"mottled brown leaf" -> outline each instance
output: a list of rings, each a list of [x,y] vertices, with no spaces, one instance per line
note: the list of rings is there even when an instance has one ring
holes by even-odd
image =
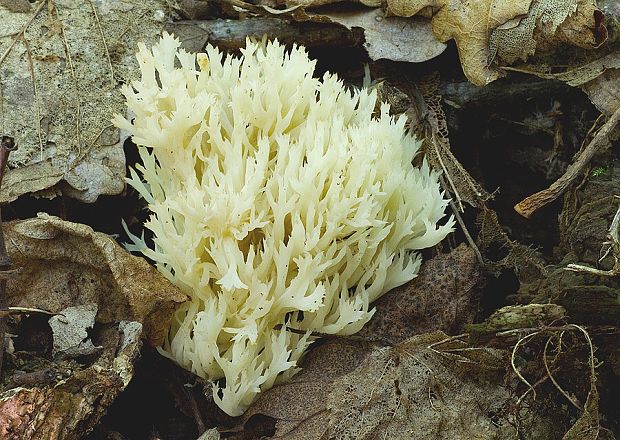
[[[477,310],[476,293],[476,286],[480,279],[480,268],[472,249],[463,244],[449,253],[438,255],[423,264],[418,277],[406,284],[389,292],[374,303],[377,310],[370,322],[357,335],[372,340],[383,340],[395,343],[402,341],[416,334],[438,331],[459,333],[464,324],[472,322]]]

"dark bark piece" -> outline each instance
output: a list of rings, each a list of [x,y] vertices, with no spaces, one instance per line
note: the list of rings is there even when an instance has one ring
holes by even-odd
[[[481,88],[474,85],[467,81],[443,81],[439,91],[446,105],[461,109],[505,104],[511,102],[523,102],[534,97],[548,96],[550,97],[570,93],[571,87],[559,81],[537,79],[530,76],[522,76],[517,78],[507,79],[501,79]]]
[[[246,38],[251,37],[259,39],[266,35],[270,39],[276,38],[281,42],[288,45],[297,44],[311,48],[316,47],[352,47],[361,46],[363,39],[363,31],[359,29],[351,31],[339,25],[309,22],[291,22],[277,18],[254,17],[241,20],[229,20],[221,19],[197,21],[186,21],[167,23],[166,30],[178,36],[181,40],[186,50],[193,52],[201,52],[207,43],[214,45],[225,51],[233,51],[245,46]]]

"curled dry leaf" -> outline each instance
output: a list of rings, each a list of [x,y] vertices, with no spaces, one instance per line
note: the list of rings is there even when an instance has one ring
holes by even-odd
[[[120,85],[133,79],[139,71],[134,55],[136,41],[152,42],[160,33],[164,8],[168,2],[161,0],[127,0],[108,2],[66,0],[40,2],[29,10],[0,8],[0,132],[9,134],[15,138],[19,148],[10,158],[10,170],[5,177],[0,194],[0,202],[12,201],[23,194],[48,190],[45,194],[52,195],[61,190],[66,194],[86,202],[93,202],[101,194],[118,194],[124,189],[125,163],[122,141],[118,131],[109,122],[113,114],[124,111],[124,99],[119,91]],[[10,4],[30,3],[8,0]]]
[[[491,349],[473,348],[439,332],[415,336],[392,347],[371,346],[342,339],[328,341],[309,354],[303,371],[286,384],[279,385],[261,396],[242,418],[239,429],[246,429],[237,439],[245,435],[264,438],[295,439],[368,439],[387,438],[391,439],[432,438],[441,432],[441,438],[460,439],[484,438],[511,439],[517,435],[513,415],[504,410],[511,402],[511,394],[503,385],[506,361],[504,352]],[[552,438],[553,425],[532,411],[518,421],[527,439]]]
[[[511,21],[527,15],[532,0],[504,1],[485,0],[472,2],[462,2],[458,0],[388,0],[388,11],[395,15],[403,17],[410,17],[431,6],[433,12],[432,25],[435,36],[442,42],[446,42],[451,39],[455,40],[458,48],[464,73],[475,85],[484,85],[496,79],[500,76],[499,72],[489,67],[489,41],[490,31]]]
[[[409,17],[422,13],[427,13],[429,6],[433,12],[432,25],[434,34],[442,43],[454,38],[457,45],[464,73],[472,83],[482,86],[502,76],[502,72],[490,66],[497,56],[508,62],[526,58],[536,50],[537,46],[543,44],[546,49],[562,43],[567,43],[582,47],[597,47],[605,37],[600,26],[601,13],[596,8],[594,0],[573,0],[568,2],[559,0],[485,0],[473,2],[463,2],[459,0],[387,0],[388,12],[401,17]],[[601,29],[600,35],[596,35],[595,29]]]
[[[34,307],[57,313],[70,306],[89,304],[98,304],[97,323],[110,323],[126,320],[143,322],[145,338],[154,345],[162,342],[175,307],[187,298],[143,259],[130,255],[109,236],[94,231],[88,226],[69,222],[41,213],[38,218],[28,220],[5,223],[4,228],[8,252],[12,259],[14,266],[23,268],[7,285],[10,306]]]
[[[8,440],[48,439],[53,440],[82,439],[105,413],[108,407],[131,380],[143,337],[153,344],[161,342],[176,305],[187,298],[144,260],[130,255],[107,235],[95,232],[88,226],[67,222],[41,213],[38,218],[7,223],[3,227],[9,255],[21,270],[9,282],[9,304],[13,306],[34,307],[56,313],[49,320],[54,343],[41,337],[36,344],[32,335],[44,333],[47,328],[29,332],[20,332],[34,317],[20,317],[21,326],[12,332],[24,341],[10,356],[10,364],[22,370],[19,374],[5,371],[0,394],[0,438]],[[19,378],[36,376],[41,372],[55,372],[51,378],[25,383]],[[40,317],[34,322],[42,322]]]

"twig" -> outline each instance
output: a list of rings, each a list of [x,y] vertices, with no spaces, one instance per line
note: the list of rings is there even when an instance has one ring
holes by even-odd
[[[115,84],[115,79],[113,66],[104,32],[103,31],[99,15],[95,6],[92,1],[93,0],[88,0],[90,6],[95,18],[99,32],[101,36],[104,49],[108,63],[110,72],[111,83],[110,88],[113,89]]]
[[[547,354],[550,342],[554,337],[554,335],[550,336],[545,344],[543,354],[543,363],[548,376],[550,380],[559,392],[575,407],[579,410],[583,412],[583,409],[580,405],[575,398],[571,397],[559,384],[552,373],[549,367],[547,360]]]
[[[12,315],[18,315],[23,314],[27,315],[34,314],[40,314],[52,316],[60,315],[65,316],[59,313],[55,313],[45,310],[36,308],[24,307],[8,307],[6,313],[5,311],[5,316]],[[19,269],[15,269],[10,272],[19,272]]]
[[[14,139],[8,136],[2,136],[0,143],[0,189],[10,153],[15,149],[15,144]],[[6,246],[2,229],[2,220],[0,211],[0,271],[9,270],[11,265],[11,260],[7,254]],[[4,352],[5,338],[7,323],[7,316],[0,316],[0,377],[2,372],[2,364]],[[6,311],[8,308],[8,302],[6,292],[6,288],[7,282],[6,278],[0,278],[0,311]]]
[[[460,195],[441,157],[441,152],[439,151],[438,144],[434,133],[431,138],[431,143],[432,145],[439,163],[451,187],[459,206],[459,210],[464,213],[464,208],[461,199]]]
[[[601,128],[589,144],[581,153],[574,163],[569,166],[565,173],[548,188],[532,195],[523,200],[513,207],[515,210],[524,217],[528,218],[538,209],[557,199],[586,167],[594,155],[606,146],[609,135],[616,127],[620,118],[620,105],[618,108]]]
[[[41,1],[41,2],[28,21],[17,34],[15,34],[14,40],[0,57],[0,65],[11,51],[17,42],[20,37],[24,34],[27,29],[37,16],[42,9],[46,2],[47,1]]]
[[[449,199],[449,204],[461,229],[465,236],[467,241],[474,252],[478,261],[482,267],[485,265],[484,260],[479,249],[476,244],[468,230],[460,214],[458,209],[453,200]],[[443,187],[445,188],[446,186],[443,180],[443,176],[441,176],[440,179]]]

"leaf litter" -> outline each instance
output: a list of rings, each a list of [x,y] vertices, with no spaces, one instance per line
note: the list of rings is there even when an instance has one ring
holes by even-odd
[[[43,0],[34,8],[0,8],[0,132],[12,134],[20,148],[11,157],[9,171],[3,182],[0,202],[12,201],[21,195],[31,193],[52,197],[61,193],[85,202],[93,202],[101,195],[119,194],[124,190],[125,160],[123,149],[124,138],[109,122],[113,114],[124,111],[120,85],[134,79],[138,69],[134,54],[136,41],[153,42],[163,26],[155,14],[166,7],[166,2],[153,0],[104,2],[95,7],[92,0]]]
[[[444,186],[467,203],[482,209],[478,245],[482,251],[494,241],[511,248],[507,258],[495,264],[480,266],[473,247],[461,246],[449,254],[440,254],[426,262],[418,280],[391,293],[376,304],[378,312],[366,331],[350,338],[337,338],[320,341],[304,361],[302,373],[262,396],[233,429],[221,432],[233,438],[249,438],[252,434],[283,438],[411,438],[412,433],[453,438],[515,438],[553,438],[553,421],[533,410],[523,415],[524,408],[514,408],[514,392],[519,386],[507,368],[510,349],[477,348],[464,342],[465,336],[455,337],[439,332],[459,333],[474,319],[481,272],[531,261],[540,266],[534,251],[511,241],[501,227],[494,212],[485,206],[489,196],[463,168],[461,175]],[[484,84],[504,74],[499,65],[525,59],[562,43],[592,48],[598,44],[595,3],[576,0],[559,5],[553,1],[535,0],[514,3],[492,2],[500,9],[486,11],[487,22],[475,23],[469,10],[455,9],[452,16],[445,16],[434,2],[387,2],[388,11],[404,17],[386,17],[382,9],[366,9],[352,14],[311,10],[320,3],[307,1],[282,16],[337,21],[349,28],[363,27],[370,59],[391,58],[419,63],[440,54],[448,39],[456,39],[465,73],[475,84]],[[53,280],[59,292],[75,294],[75,278],[82,272],[88,275],[103,263],[102,281],[92,289],[81,285],[78,290],[82,304],[98,303],[94,327],[113,325],[114,312],[137,320],[122,321],[114,330],[125,342],[102,344],[105,358],[110,356],[109,346],[135,348],[144,322],[149,340],[161,340],[163,315],[152,315],[158,308],[122,285],[146,269],[125,259],[112,245],[89,231],[44,216],[41,221],[20,229],[20,222],[9,226],[18,253],[25,250],[26,259],[38,260],[32,240],[51,245],[42,260],[50,267],[46,277],[58,271],[57,258],[68,258],[76,266]],[[29,139],[37,139],[29,155],[17,157],[7,200],[31,191],[49,195],[59,190],[87,201],[105,192],[97,187],[91,192],[56,165],[54,157],[45,157],[53,172],[34,174],[38,190],[18,173],[20,167],[44,166],[35,157],[46,152],[54,126],[42,116],[47,110],[36,95],[46,95],[36,77],[46,63],[57,63],[62,54],[40,55],[39,47],[16,29],[5,41],[20,47],[20,61],[30,68],[30,74],[20,77],[21,84],[30,84],[29,118],[43,122],[29,127]],[[612,114],[617,101],[614,75],[618,72],[613,55],[586,67],[586,74],[566,83],[582,86],[600,110]],[[98,29],[105,42],[97,46],[99,77],[128,73],[133,67],[116,63],[121,38],[138,31],[129,25],[116,38],[106,39],[106,8],[84,1],[91,29]],[[590,342],[592,356],[583,364],[591,365],[590,389],[576,421],[564,439],[608,438],[599,424],[594,349]],[[433,107],[430,133],[435,136],[435,166],[453,176],[460,165],[451,154],[441,104]],[[53,293],[48,300],[35,293],[45,290],[44,277],[33,282],[22,276],[14,301],[24,295],[24,304],[71,315],[65,307],[75,303]],[[43,11],[52,16],[74,4],[69,0],[49,1],[47,11],[40,9],[26,28],[51,24],[51,35],[68,47],[63,26],[49,19],[41,25]],[[74,131],[73,147],[79,147],[77,158],[86,141],[77,139],[77,128],[87,119],[82,97],[63,107],[77,112],[58,139]],[[83,336],[93,312],[87,313],[61,353],[90,339]],[[117,152],[122,137],[100,125],[91,134],[103,151],[106,138],[115,142]],[[400,26],[427,42],[414,50],[391,31]],[[542,355],[548,375],[531,384],[532,388],[555,379],[554,364],[546,365],[547,344]],[[540,325],[521,310],[510,310],[521,320],[512,337],[526,324]],[[116,373],[125,385],[130,380],[133,358],[124,360],[124,374]],[[136,4],[126,1],[116,3],[133,21]],[[520,369],[518,351],[524,344],[513,345],[513,365]],[[146,11],[145,28],[159,23]],[[116,172],[111,165],[113,180],[122,176],[118,158]],[[112,301],[98,295],[97,291],[114,292]],[[63,252],[57,246],[68,238],[72,244]],[[182,296],[179,292],[169,304],[166,314]],[[220,438],[212,429],[204,434],[204,438]],[[64,63],[79,63],[65,52]],[[92,413],[100,415],[109,399]],[[272,3],[263,5],[264,12],[279,5]],[[94,162],[108,164],[104,156],[98,156]],[[132,276],[124,278],[123,269],[126,264]],[[77,357],[92,354],[77,349]],[[61,429],[55,426],[49,432],[59,435]],[[364,3],[375,8],[381,5],[373,1]],[[478,8],[490,8],[489,2],[482,2]],[[99,380],[113,390],[112,382]],[[60,164],[69,162],[60,154]],[[88,169],[96,175],[101,169]],[[154,8],[164,7],[153,1]],[[557,75],[543,71],[541,75]]]

